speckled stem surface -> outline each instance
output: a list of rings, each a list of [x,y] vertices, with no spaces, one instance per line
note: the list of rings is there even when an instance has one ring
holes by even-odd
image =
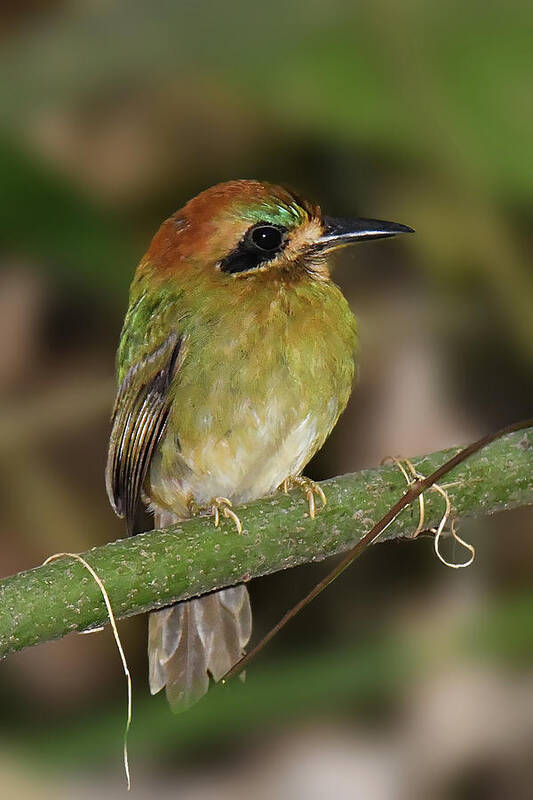
[[[133,615],[258,576],[321,559],[351,549],[404,493],[406,481],[395,464],[327,480],[321,484],[329,503],[312,521],[307,514],[307,502],[299,489],[242,506],[237,510],[244,529],[239,536],[231,520],[223,520],[217,529],[210,518],[197,518],[161,531],[153,531],[98,547],[82,554],[104,583],[117,618]],[[85,568],[73,559],[64,558],[0,581],[0,656],[80,630],[103,625],[109,620],[100,589]],[[478,516],[533,503],[533,427],[499,438],[450,472],[444,480],[457,517]],[[378,541],[410,537],[419,522],[419,505],[415,499],[382,534]],[[434,527],[440,520],[444,510],[443,497],[431,489],[425,493],[425,528]],[[412,459],[417,470],[426,476],[457,452],[458,448]]]

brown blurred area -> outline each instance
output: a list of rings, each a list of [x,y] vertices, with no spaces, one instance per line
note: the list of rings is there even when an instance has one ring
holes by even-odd
[[[392,219],[414,226],[416,237],[362,245],[338,256],[336,277],[358,316],[361,335],[360,380],[345,415],[307,473],[316,479],[375,465],[388,454],[416,455],[464,442],[531,413],[533,390],[533,148],[531,6],[525,3],[353,2],[188,3],[181,0],[29,1],[3,4],[0,46],[0,547],[2,575],[36,565],[53,551],[79,551],[124,535],[108,504],[102,482],[114,389],[114,355],[133,271],[159,223],[205,186],[234,177],[256,177],[293,186],[332,213]],[[476,544],[478,557],[469,570],[451,571],[435,560],[430,539],[376,546],[294,622],[250,668],[245,686],[214,692],[184,716],[171,716],[162,698],[147,696],[144,618],[135,618],[119,625],[136,687],[131,753],[135,796],[195,798],[364,798],[369,800],[530,798],[533,781],[533,515],[526,509],[461,524],[461,536]],[[123,674],[108,631],[90,636],[74,636],[12,656],[0,665],[0,769],[5,797],[111,798],[122,795],[121,738],[125,709]],[[251,587],[257,638],[323,574],[328,565],[314,565],[254,581]]]

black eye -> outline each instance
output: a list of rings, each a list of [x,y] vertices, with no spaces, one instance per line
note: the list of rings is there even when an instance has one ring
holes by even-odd
[[[224,258],[219,262],[218,267],[222,272],[233,274],[255,270],[264,266],[274,259],[286,243],[287,229],[281,225],[277,226],[263,221],[249,228],[237,246]]]
[[[280,246],[282,242],[282,232],[276,227],[268,225],[263,225],[254,229],[251,234],[251,238],[254,245],[260,249],[267,252],[277,250]]]

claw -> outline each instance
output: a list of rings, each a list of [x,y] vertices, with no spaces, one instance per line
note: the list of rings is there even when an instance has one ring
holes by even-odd
[[[242,532],[242,524],[238,516],[231,508],[227,506],[223,506],[222,511],[225,518],[230,519],[234,522],[236,528],[238,533],[241,534]]]
[[[187,504],[190,515],[195,516],[208,513],[213,516],[215,527],[219,527],[221,513],[224,518],[232,520],[239,534],[242,534],[242,524],[237,514],[232,509],[232,502],[226,497],[219,496],[213,498],[209,504],[205,506],[200,506],[190,497]]]
[[[315,519],[316,513],[316,507],[315,503],[314,494],[311,490],[306,491],[306,496],[308,503],[309,511],[309,515],[311,519]]]
[[[288,493],[289,489],[295,487],[301,488],[305,493],[309,509],[309,515],[311,519],[315,519],[317,511],[315,499],[315,494],[319,497],[322,503],[322,509],[326,506],[327,500],[325,494],[319,484],[308,478],[301,476],[288,476],[281,485],[281,487],[285,493]]]
[[[199,506],[191,496],[188,496],[187,501],[187,509],[191,517],[200,515],[203,509]]]

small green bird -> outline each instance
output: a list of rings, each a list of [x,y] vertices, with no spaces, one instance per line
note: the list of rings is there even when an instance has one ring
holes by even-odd
[[[330,277],[331,252],[351,243],[413,231],[400,224],[367,219],[342,220],[323,217],[320,208],[277,186],[252,180],[237,180],[215,186],[198,195],[162,224],[135,274],[118,351],[118,385],[106,474],[106,487],[114,511],[126,520],[130,534],[140,500],[154,513],[156,527],[163,527],[198,513],[222,514],[241,526],[232,506],[273,493],[282,485],[301,485],[306,492],[312,517],[318,488],[300,474],[326,439],[347,404],[355,374],[356,323],[347,301]],[[251,636],[251,611],[246,586],[240,585],[152,612],[149,617],[149,679],[152,694],[164,688],[173,710],[188,707],[207,691],[210,674],[216,682],[239,660]]]

